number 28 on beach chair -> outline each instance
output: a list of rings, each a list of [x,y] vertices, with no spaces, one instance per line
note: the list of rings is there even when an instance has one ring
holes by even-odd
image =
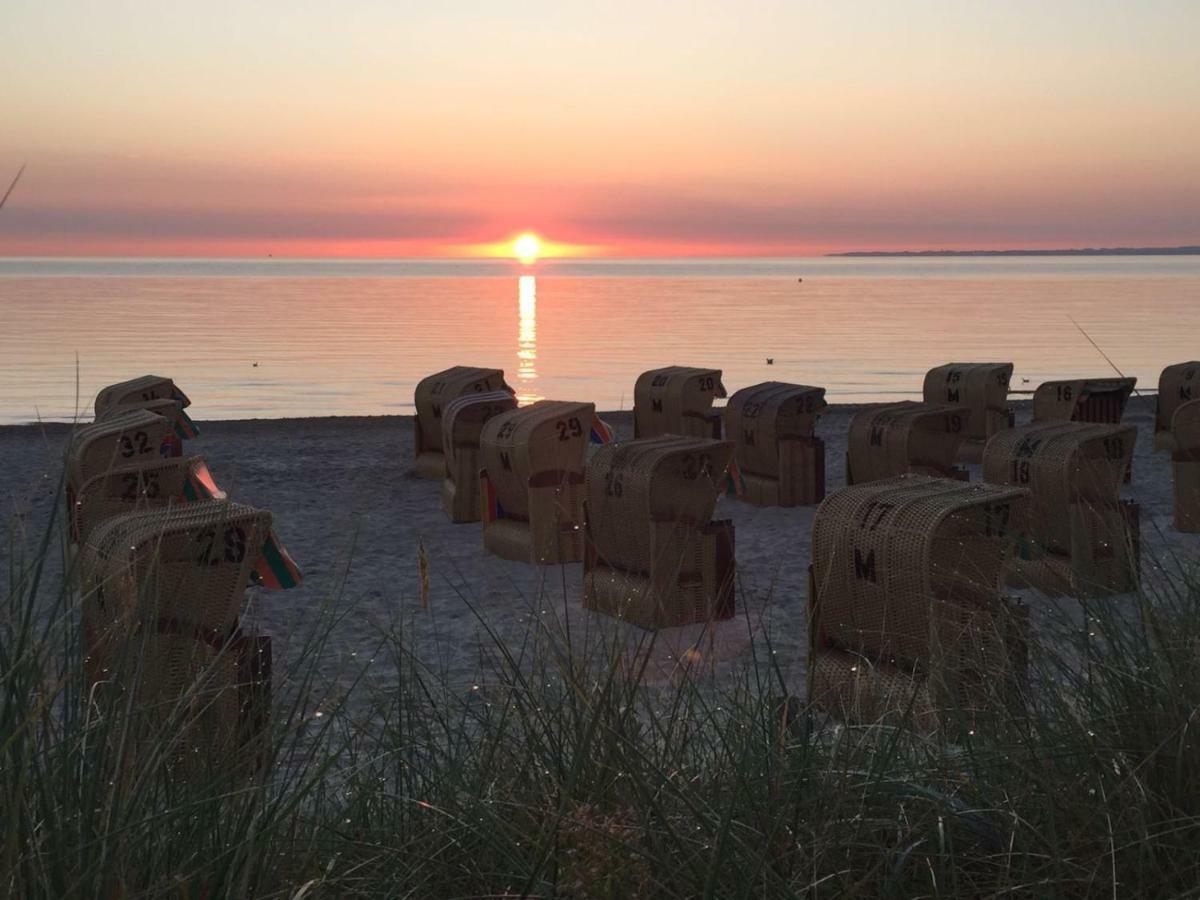
[[[847,441],[846,480],[849,486],[910,473],[966,479],[968,473],[954,466],[960,445],[967,432],[971,411],[966,405],[932,404],[907,401],[880,407],[868,407],[858,412],[851,421]]]
[[[511,394],[516,392],[505,382],[503,370],[498,369],[456,366],[421,379],[415,390],[414,403],[416,413],[414,424],[414,472],[420,477],[441,480],[446,476],[446,464],[442,442],[443,437],[442,418],[449,402],[463,395],[502,391]]]
[[[583,605],[651,629],[731,618],[734,612],[734,534],[732,522],[711,520],[733,453],[732,443],[703,438],[671,436],[610,444],[598,450],[588,463]]]
[[[927,403],[963,404],[969,407],[971,412],[958,456],[959,461],[977,463],[981,461],[985,443],[993,434],[1013,426],[1013,416],[1007,398],[1014,365],[1008,363],[952,363],[933,368],[926,374],[923,385],[923,400]]]
[[[450,401],[442,412],[442,448],[445,459],[446,475],[443,481],[441,500],[444,511],[453,523],[478,522],[481,517],[480,494],[480,438],[484,425],[497,414],[517,409],[517,401],[512,394],[503,391],[464,394]]]
[[[909,474],[833,492],[816,511],[809,591],[811,648],[809,685],[811,701],[850,722],[873,723],[910,715],[919,728],[930,729],[958,721],[969,727],[999,704],[1009,702],[1024,673],[1023,609],[1009,605],[1001,596],[1003,573],[1025,513],[1027,491]]]
[[[792,507],[819,503],[825,495],[825,444],[814,433],[815,423],[826,406],[824,388],[776,382],[768,382],[739,390],[733,394],[724,410],[725,434],[735,445],[735,460],[743,487],[741,498],[756,506]]]
[[[595,410],[592,402],[540,401],[529,406],[494,415],[483,426],[480,437],[480,497],[484,545],[488,551],[505,559],[542,564],[581,561],[583,546],[584,469]]]
[[[634,438],[649,438],[672,434],[695,437],[721,438],[721,416],[712,409],[714,399],[727,397],[726,392],[721,380],[722,370],[714,369],[671,366],[643,372],[635,382],[634,413]]]

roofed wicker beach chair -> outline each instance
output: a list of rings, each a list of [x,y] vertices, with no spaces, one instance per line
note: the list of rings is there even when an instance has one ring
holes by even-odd
[[[713,400],[727,396],[722,380],[722,372],[718,369],[671,366],[643,372],[635,383],[634,438],[649,438],[672,434],[695,437],[721,438],[721,418],[719,413],[713,411]]]
[[[445,459],[446,475],[443,481],[441,500],[443,508],[453,523],[478,522],[481,517],[480,489],[480,436],[484,426],[494,415],[517,409],[517,401],[512,394],[502,391],[464,394],[450,401],[442,412],[442,448]]]
[[[299,573],[273,536],[270,513],[239,504],[213,500],[109,518],[94,529],[80,552],[85,668],[100,697],[115,695],[139,716],[141,740],[171,741],[178,774],[186,775],[205,765],[236,766],[245,761],[245,745],[267,716],[263,702],[270,692],[262,671],[269,662],[269,647],[264,638],[242,634],[238,622],[246,586],[254,580],[275,586],[298,584]]]
[[[1013,413],[1008,404],[1008,392],[1014,366],[1011,362],[999,363],[951,363],[933,368],[926,374],[923,385],[923,400],[927,403],[966,404],[971,410],[964,439],[959,449],[958,461],[977,463],[981,461],[985,443],[992,435],[1013,425]]]
[[[442,446],[442,419],[444,411],[450,401],[465,394],[501,391],[511,394],[516,392],[505,382],[503,370],[499,369],[456,366],[423,378],[416,386],[414,400],[416,415],[414,422],[414,472],[421,477],[442,480],[446,474],[446,464]]]
[[[101,419],[114,407],[123,405],[134,406],[158,400],[170,400],[178,402],[181,408],[189,407],[191,401],[169,376],[146,375],[105,387],[98,393],[94,403],[96,419]]]
[[[1178,531],[1190,533],[1200,532],[1200,397],[1183,403],[1175,409],[1172,421],[1175,448],[1172,453],[1174,482],[1174,525]]]
[[[217,486],[202,457],[194,456],[151,460],[142,464],[115,468],[87,480],[78,491],[75,501],[75,527],[80,543],[85,543],[92,530],[105,520],[118,515],[148,511],[211,499],[224,499],[225,495]]]
[[[753,505],[789,507],[819,503],[825,495],[825,444],[814,433],[815,423],[826,406],[824,388],[778,382],[766,382],[734,392],[724,410],[725,435],[736,444],[734,459],[743,487],[740,497]]]
[[[880,407],[868,407],[856,413],[850,424],[847,440],[846,479],[848,486],[913,473],[967,480],[967,471],[954,467],[960,445],[967,432],[971,411],[966,405],[932,404],[905,401]]]
[[[1137,378],[1100,378],[1051,381],[1043,383],[1035,390],[1032,403],[1032,418],[1034,422],[1069,421],[1099,424],[1120,424],[1127,402],[1136,385]]]
[[[1003,573],[1025,516],[1027,491],[913,474],[835,490],[819,507],[814,520],[810,590],[810,701],[853,723],[895,722],[909,715],[923,730],[958,722],[968,727],[1009,701],[1024,675],[1024,610],[1002,598]]]
[[[1175,450],[1176,446],[1172,429],[1174,414],[1179,407],[1194,399],[1200,399],[1200,361],[1191,361],[1168,366],[1161,372],[1156,403],[1155,450]]]
[[[480,438],[480,488],[484,546],[493,554],[511,560],[543,564],[581,561],[583,549],[584,468],[595,409],[592,403],[545,400],[494,416],[483,426]]]
[[[164,458],[182,455],[182,445],[172,422],[158,414],[143,410],[137,410],[78,427],[72,433],[67,462],[67,488],[68,514],[74,516],[76,495],[83,484],[94,477],[112,470]]]
[[[667,436],[610,444],[597,450],[588,464],[583,605],[652,629],[730,618],[734,612],[734,529],[731,521],[711,521],[734,451],[733,443],[704,438]]]
[[[169,399],[155,399],[109,405],[102,414],[97,414],[96,421],[100,422],[119,417],[129,412],[142,410],[157,413],[173,423],[177,436],[181,439],[191,439],[199,436],[199,429],[185,411],[183,405],[180,401]]]
[[[1094,597],[1134,590],[1139,583],[1140,547],[1137,505],[1120,499],[1119,489],[1133,452],[1137,431],[1133,426],[1089,424],[1076,422],[1041,422],[1015,428],[996,435],[986,446],[982,477],[989,483],[1029,488],[1031,495],[1026,537],[1010,572],[1010,584],[1037,588],[1047,593]]]

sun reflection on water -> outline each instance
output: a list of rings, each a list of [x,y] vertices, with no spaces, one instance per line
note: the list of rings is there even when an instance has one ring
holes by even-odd
[[[517,398],[519,403],[523,405],[543,399],[534,389],[533,383],[538,377],[536,368],[537,352],[536,329],[536,277],[532,275],[522,275],[518,281],[518,312],[519,310],[517,356],[518,360],[517,377]]]

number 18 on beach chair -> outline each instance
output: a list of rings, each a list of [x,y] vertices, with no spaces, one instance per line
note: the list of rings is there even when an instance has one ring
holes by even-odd
[[[494,415],[483,425],[480,437],[480,496],[484,546],[490,552],[505,559],[542,564],[577,562],[582,559],[583,533],[584,469],[595,411],[593,403],[540,401],[529,406]]]
[[[734,612],[734,534],[732,521],[711,521],[733,454],[732,443],[703,438],[668,436],[611,444],[599,449],[588,463],[583,607],[604,612],[649,629],[731,618]]]

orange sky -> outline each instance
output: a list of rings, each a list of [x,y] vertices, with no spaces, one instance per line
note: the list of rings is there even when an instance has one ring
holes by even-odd
[[[581,252],[605,255],[799,255],[853,249],[1200,244],[1200,53],[1200,5],[1193,2],[1009,4],[930,2],[844,4],[615,2],[593,8],[532,0],[519,6],[478,4],[213,3],[200,15],[186,5],[115,2],[98,8],[81,0],[12,0],[4,12],[6,49],[0,56],[0,181],[27,160],[27,173],[0,216],[0,255],[377,256],[464,255],[529,230]]]

